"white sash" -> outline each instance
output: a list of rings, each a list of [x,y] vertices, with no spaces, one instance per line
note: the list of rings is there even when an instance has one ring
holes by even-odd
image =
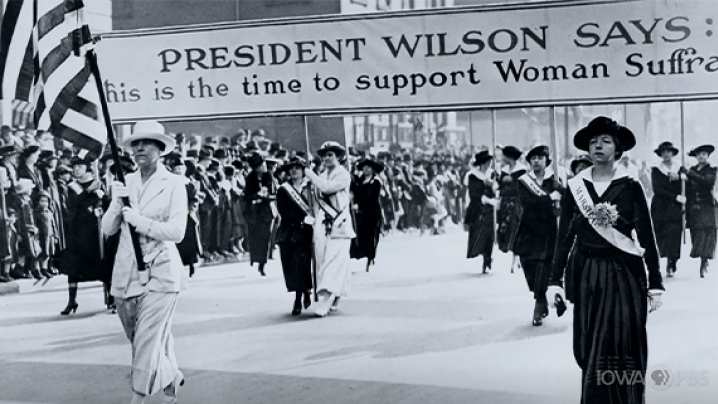
[[[547,195],[547,194],[537,182],[532,178],[527,173],[520,176],[519,180],[525,185],[537,196],[542,197]]]
[[[590,222],[589,215],[590,211],[594,208],[595,204],[588,192],[585,186],[584,180],[579,176],[568,181],[569,187],[579,209],[583,215],[589,222],[596,232],[613,246],[629,254],[642,257],[644,253],[644,249],[633,239],[628,237],[619,231],[612,227],[601,227]]]
[[[288,183],[290,182],[284,182],[280,187],[286,190],[292,199],[295,204],[303,210],[305,214],[310,215],[310,210],[307,204],[304,200],[302,196],[297,192],[295,188]]]

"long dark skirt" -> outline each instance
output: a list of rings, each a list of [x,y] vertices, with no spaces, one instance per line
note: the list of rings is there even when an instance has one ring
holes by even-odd
[[[247,238],[250,257],[250,266],[254,263],[262,264],[266,264],[268,257],[269,247],[273,221],[263,222],[265,221],[252,221],[248,223],[248,234]]]
[[[509,198],[502,198],[500,208],[497,213],[497,223],[498,227],[497,232],[497,244],[499,249],[503,252],[508,252],[513,250],[514,241],[517,233],[520,221],[520,217],[517,204],[517,197],[513,197]]]
[[[658,222],[654,223],[655,235],[660,257],[673,259],[680,258],[681,253],[682,227],[680,220],[676,221],[665,222]]]
[[[533,294],[535,299],[540,300],[544,300],[548,286],[551,263],[550,261],[533,259],[528,259],[524,256],[520,256],[520,261],[525,277],[529,291]]]
[[[309,237],[305,237],[295,242],[283,242],[279,244],[282,267],[286,287],[288,292],[304,292],[310,290],[312,286],[311,258],[312,256],[312,237],[310,232]]]
[[[582,370],[582,404],[643,403],[644,398],[647,363],[647,339],[646,332],[647,310],[647,290],[644,265],[642,259],[613,249],[600,254],[588,254],[577,248],[569,270],[574,271],[574,278],[577,283],[575,290],[573,340],[575,360]]]
[[[187,220],[185,234],[183,239],[177,246],[183,265],[187,266],[193,264],[198,263],[200,255],[202,251],[202,246],[199,239],[198,228],[198,224],[190,214]]]
[[[380,236],[382,220],[381,215],[362,214],[357,212],[356,217],[356,236],[352,241],[350,247],[350,257],[355,259],[368,258],[371,263],[375,258]]]
[[[690,232],[691,236],[692,248],[690,253],[690,257],[695,258],[700,258],[713,259],[715,254],[716,246],[716,229],[691,229]]]
[[[481,214],[477,221],[469,224],[469,232],[467,254],[467,258],[474,258],[483,255],[491,258],[494,242],[493,214]]]

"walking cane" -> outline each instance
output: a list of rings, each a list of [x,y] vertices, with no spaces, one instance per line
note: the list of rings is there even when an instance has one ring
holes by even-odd
[[[318,303],[317,281],[317,277],[316,258],[314,242],[312,240],[312,253],[311,257],[312,267],[313,289],[314,301]],[[309,165],[309,159],[311,154],[310,150],[307,119],[305,114],[303,117],[304,124],[306,145],[307,155],[307,162]],[[310,211],[310,214],[314,212],[313,200],[314,196],[313,186],[310,182],[308,185],[309,196],[308,197],[308,203]],[[307,167],[306,169],[311,169],[311,167]]]
[[[681,167],[685,167],[685,137],[684,104],[681,100],[680,105],[680,125],[681,147]],[[686,244],[686,206],[685,202],[682,206],[682,232],[683,244]],[[681,177],[681,194],[685,199],[686,193],[686,180]]]

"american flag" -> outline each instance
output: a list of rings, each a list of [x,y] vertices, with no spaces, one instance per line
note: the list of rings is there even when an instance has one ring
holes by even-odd
[[[92,52],[92,36],[83,16],[83,4],[81,0],[3,0],[7,3],[6,14],[13,7],[20,10],[14,28],[8,18],[7,30],[12,32],[5,52],[5,42],[6,18],[3,18],[3,56],[9,61],[19,57],[19,53],[10,53],[15,49],[20,49],[21,45],[12,43],[28,38],[24,17],[30,4],[31,23],[29,41],[22,58],[21,67],[17,73],[6,71],[3,77],[3,96],[11,94],[12,88],[5,86],[5,75],[11,74],[7,81],[16,88],[14,99],[31,102],[34,107],[34,121],[36,129],[45,130],[72,143],[77,147],[86,150],[89,157],[97,157],[102,153],[107,137],[97,84],[91,70],[88,52]],[[32,94],[26,94],[27,76],[32,77]],[[29,61],[27,48],[31,50],[32,57]]]

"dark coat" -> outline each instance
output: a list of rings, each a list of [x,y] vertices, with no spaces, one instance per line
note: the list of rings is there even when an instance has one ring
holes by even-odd
[[[523,183],[519,180],[518,191],[518,198],[521,209],[521,216],[514,246],[514,253],[526,259],[548,261],[552,260],[557,231],[556,213],[553,201],[548,197],[554,190],[563,193],[564,189],[554,181],[553,176],[544,179],[540,185],[546,195],[540,196],[535,194]]]
[[[355,207],[354,211],[356,220],[356,236],[352,241],[350,248],[350,257],[355,259],[368,258],[371,262],[375,257],[382,225],[382,209],[380,200],[380,196],[383,185],[381,181],[376,177],[372,178],[368,183],[364,183],[364,176],[362,175],[354,180],[351,186],[351,190]]]
[[[269,255],[270,241],[272,230],[272,223],[274,219],[274,213],[271,205],[276,197],[277,186],[276,180],[271,173],[267,172],[260,174],[255,171],[251,171],[248,176],[244,196],[246,218],[248,226],[248,244],[250,255],[250,264],[256,262],[260,264],[265,264]],[[258,194],[263,186],[269,190],[267,196],[262,196]]]
[[[716,180],[716,175],[718,168],[707,165],[702,167],[696,165],[687,172],[688,180],[686,186],[686,198],[687,196],[686,211],[687,227],[690,229],[716,229],[718,226],[718,214],[716,214],[717,204],[713,193]]]
[[[185,186],[187,191],[188,199],[188,218],[186,226],[185,235],[183,239],[177,246],[183,265],[189,265],[199,262],[199,255],[203,252],[199,238],[199,221],[197,216],[198,196],[198,190],[195,184],[188,181]]]
[[[493,205],[482,203],[482,197],[490,198],[494,198],[495,194],[492,188],[483,180],[470,173],[468,177],[468,186],[470,201],[466,214],[464,222],[467,226],[469,231],[467,258],[474,258],[483,254],[489,259],[493,248],[494,238],[494,210]]]
[[[68,194],[68,203],[69,221],[67,225],[66,249],[63,255],[60,271],[67,274],[69,282],[102,281],[107,281],[107,269],[100,252],[100,230],[98,218],[95,214],[95,209],[99,207],[102,211],[104,193],[100,192],[98,184],[94,182],[84,185],[76,183],[70,184]]]
[[[654,195],[651,205],[651,213],[654,223],[680,221],[682,220],[682,206],[675,198],[681,194],[681,180],[676,180],[672,181],[669,176],[665,174],[657,167],[652,167],[651,179]]]
[[[280,255],[286,287],[288,291],[306,291],[312,288],[311,258],[312,252],[313,226],[304,223],[307,212],[297,204],[286,189],[279,187],[276,197],[277,207],[281,219],[277,233],[277,240],[280,250]],[[304,204],[307,204],[308,189],[304,186],[301,193]]]

